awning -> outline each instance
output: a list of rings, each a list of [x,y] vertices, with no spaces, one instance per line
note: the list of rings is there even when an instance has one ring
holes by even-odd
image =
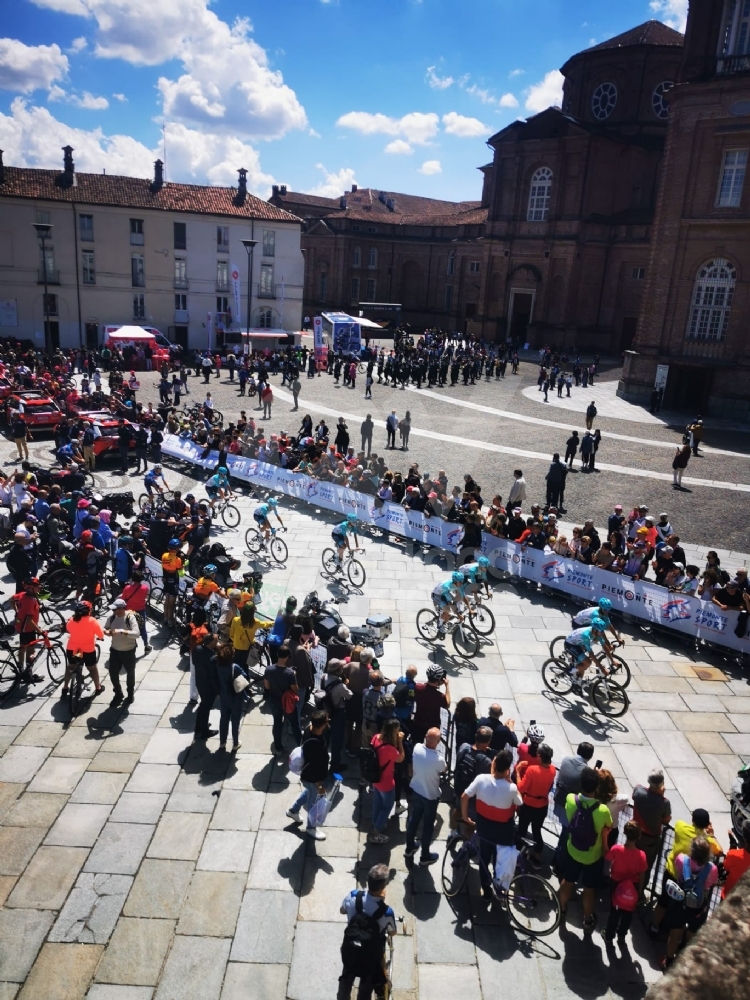
[[[288,332],[282,329],[274,329],[270,330],[266,329],[256,330],[251,329],[249,332],[245,331],[241,331],[243,338],[258,339],[274,339],[285,338],[290,335]]]
[[[357,323],[362,327],[370,328],[374,328],[382,331],[383,328],[381,324],[362,317],[352,320]]]

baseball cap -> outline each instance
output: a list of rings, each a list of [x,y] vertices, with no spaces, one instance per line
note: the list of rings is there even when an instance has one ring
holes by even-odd
[[[121,598],[114,601],[110,606],[110,610],[122,609],[127,607],[127,602]]]
[[[673,560],[673,566],[680,569],[684,569],[684,564],[680,562],[674,562]]]
[[[617,510],[622,511],[623,508],[622,505],[618,504],[616,506],[615,504],[614,510],[619,511]]]
[[[661,518],[668,518],[668,516],[669,516],[667,512],[663,512],[658,516]]]

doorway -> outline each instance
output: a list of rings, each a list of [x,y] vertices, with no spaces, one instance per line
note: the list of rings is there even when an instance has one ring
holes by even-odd
[[[638,320],[637,317],[623,317],[622,328],[620,340],[620,353],[630,349],[635,338]]]
[[[188,347],[188,326],[176,326],[172,329],[174,330],[174,342],[181,347],[183,351],[187,351]]]
[[[510,315],[510,335],[514,343],[524,345],[527,341],[527,332],[532,316],[534,301],[534,292],[511,290]]]
[[[710,392],[713,370],[706,368],[670,366],[663,405],[663,409],[670,409],[695,413],[705,412]]]
[[[60,345],[59,322],[50,320],[45,323],[45,335],[48,331],[52,350],[54,351],[58,349]]]
[[[86,350],[96,351],[98,347],[98,323],[86,323],[85,326]]]

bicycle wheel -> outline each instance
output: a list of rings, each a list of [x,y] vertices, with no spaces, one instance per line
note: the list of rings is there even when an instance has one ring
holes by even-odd
[[[55,603],[62,601],[68,598],[75,585],[75,575],[71,570],[65,569],[60,569],[53,572],[48,578],[45,585],[46,590],[49,595],[49,600]]]
[[[0,702],[10,696],[17,686],[20,679],[15,658],[10,651],[4,651],[2,660],[0,660]]]
[[[263,537],[261,533],[257,528],[252,527],[247,530],[245,537],[246,547],[249,552],[256,554],[260,552],[263,545]]]
[[[280,563],[284,563],[288,556],[288,549],[286,543],[281,539],[277,537],[272,537],[270,544],[270,553],[275,560]]]
[[[42,655],[46,657],[46,666],[47,672],[52,682],[57,685],[63,681],[66,667],[66,654],[61,644],[52,644],[49,649],[44,650]]]
[[[324,571],[329,575],[334,576],[338,571],[339,565],[336,559],[336,551],[330,548],[323,549],[322,558],[322,563]]]
[[[477,654],[479,647],[479,639],[477,635],[467,623],[459,622],[452,631],[452,639],[454,648],[458,654],[464,658],[471,659]]]
[[[87,469],[83,472],[85,484],[93,488],[95,487],[95,480],[93,472]]]
[[[620,656],[612,655],[612,666],[606,658],[603,660],[613,680],[621,687],[626,688],[631,683],[631,672],[627,663]]]
[[[66,620],[62,613],[52,608],[46,603],[41,603],[39,624],[43,631],[47,631],[50,637],[56,637],[65,633]]]
[[[221,514],[222,519],[225,525],[231,528],[235,528],[240,524],[241,516],[238,508],[231,504],[226,504],[223,508]]]
[[[361,588],[364,584],[366,580],[366,574],[363,564],[352,557],[347,564],[347,574],[351,584],[357,588]]]
[[[149,615],[154,622],[161,623],[164,619],[164,594],[161,587],[155,586],[150,589],[147,605],[147,610]]]
[[[542,678],[546,687],[551,691],[559,695],[566,695],[572,690],[572,680],[568,672],[568,666],[558,659],[550,658],[544,662],[542,669]]]
[[[600,677],[593,684],[590,690],[590,694],[594,704],[602,714],[614,718],[620,717],[626,713],[629,707],[629,698],[624,688],[608,678]]]
[[[469,868],[471,849],[463,838],[457,837],[447,843],[442,865],[441,878],[443,891],[447,898],[453,898],[461,891],[467,879]]]
[[[68,701],[70,713],[73,718],[77,716],[80,706],[83,690],[83,682],[82,667],[75,669],[69,683]]]
[[[223,424],[223,412],[214,409],[212,415],[212,423],[215,425],[219,425]]]
[[[543,877],[530,873],[524,873],[516,876],[511,882],[506,898],[507,909],[511,922],[522,932],[535,937],[542,937],[551,934],[558,927],[561,915],[560,904],[556,893],[553,888]]]
[[[490,609],[482,605],[478,605],[473,608],[471,619],[471,624],[473,629],[478,635],[485,636],[491,635],[495,629],[495,621],[494,616]]]
[[[141,513],[146,513],[151,510],[152,502],[152,498],[146,493],[142,493],[144,494],[139,495],[138,502],[138,506]]]
[[[438,637],[439,621],[439,617],[433,609],[425,608],[417,612],[416,621],[416,626],[419,633],[424,639],[430,642],[436,641]]]
[[[550,657],[558,659],[563,650],[566,636],[561,635],[554,638],[550,643],[549,647]]]

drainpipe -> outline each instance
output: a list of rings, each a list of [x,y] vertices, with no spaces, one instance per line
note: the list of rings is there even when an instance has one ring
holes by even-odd
[[[81,313],[80,283],[79,276],[78,242],[77,233],[77,220],[75,203],[71,203],[73,212],[74,234],[75,258],[76,289],[79,339],[79,346],[83,349],[83,339]]]

